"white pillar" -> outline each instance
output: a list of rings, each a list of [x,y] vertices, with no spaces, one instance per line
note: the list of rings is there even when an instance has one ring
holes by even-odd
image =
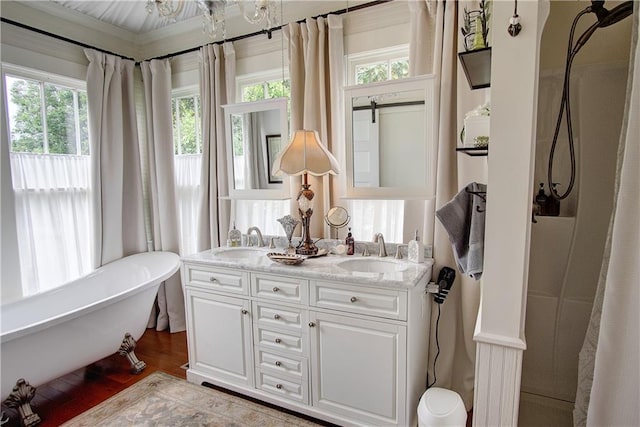
[[[484,266],[481,301],[474,339],[477,343],[474,408],[474,426],[517,425],[522,357],[526,345],[524,333],[533,184],[540,40],[550,6],[548,0],[517,2],[522,30],[517,37],[511,37],[506,30],[514,10],[514,1],[494,1],[491,28],[492,37],[491,114],[491,136],[488,165]]]

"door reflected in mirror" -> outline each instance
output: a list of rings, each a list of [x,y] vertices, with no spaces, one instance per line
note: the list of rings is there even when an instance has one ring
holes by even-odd
[[[433,194],[433,174],[435,122],[433,116],[433,79],[430,75],[388,82],[354,86],[346,89],[347,128],[346,165],[347,173],[347,196],[352,197],[387,198],[428,197]]]
[[[272,174],[272,164],[288,137],[287,112],[287,105],[285,97],[271,100],[224,105],[228,147],[229,192],[231,197],[242,198],[255,198],[264,199],[289,197],[287,184],[282,177],[277,177]]]

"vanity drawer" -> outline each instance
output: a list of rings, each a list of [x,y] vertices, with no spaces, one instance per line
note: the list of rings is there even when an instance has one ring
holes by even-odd
[[[303,338],[307,335],[302,335],[291,332],[271,329],[262,327],[254,323],[254,331],[255,343],[259,348],[272,351],[285,352],[297,356],[306,356],[305,344]]]
[[[271,372],[271,374],[277,376],[284,375],[295,379],[299,381],[307,382],[308,375],[307,364],[307,359],[294,356],[285,356],[269,350],[258,349],[256,351],[256,368],[260,371]]]
[[[354,286],[324,282],[311,282],[310,305],[317,307],[344,311],[399,320],[407,320],[407,294],[403,291],[373,288]]]
[[[269,372],[265,372],[258,369],[256,385],[257,388],[273,395],[297,402],[308,404],[309,400],[308,383],[287,378],[280,377]]]
[[[309,284],[308,280],[260,273],[255,273],[251,275],[251,287],[253,296],[270,300],[306,305],[308,302],[308,288]]]
[[[211,267],[200,265],[185,264],[186,273],[185,275],[186,285],[197,287],[208,290],[215,290],[237,294],[248,295],[248,274],[237,270]]]
[[[303,328],[307,325],[307,312],[295,307],[281,306],[269,304],[259,301],[253,301],[253,307],[254,319],[260,327],[269,328],[279,328],[292,331],[302,335]]]

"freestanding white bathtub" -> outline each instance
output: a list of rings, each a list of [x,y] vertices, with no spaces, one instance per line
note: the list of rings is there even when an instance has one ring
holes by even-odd
[[[18,379],[24,378],[30,385],[35,387],[106,357],[119,351],[125,334],[129,333],[136,341],[141,337],[146,327],[159,284],[173,275],[179,268],[180,263],[178,255],[168,252],[149,252],[129,256],[105,265],[88,275],[57,288],[37,294],[0,306],[1,324],[0,358],[1,368],[1,390],[2,402],[10,394]]]

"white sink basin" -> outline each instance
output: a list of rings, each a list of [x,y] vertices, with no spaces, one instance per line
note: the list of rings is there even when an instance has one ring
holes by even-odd
[[[342,261],[336,264],[337,266],[344,269],[352,272],[367,273],[383,273],[400,272],[406,270],[407,266],[390,260],[386,260],[378,258],[355,258]]]
[[[215,257],[219,258],[228,259],[248,259],[260,257],[265,255],[265,251],[255,248],[250,248],[245,247],[241,248],[230,248],[215,252]]]

